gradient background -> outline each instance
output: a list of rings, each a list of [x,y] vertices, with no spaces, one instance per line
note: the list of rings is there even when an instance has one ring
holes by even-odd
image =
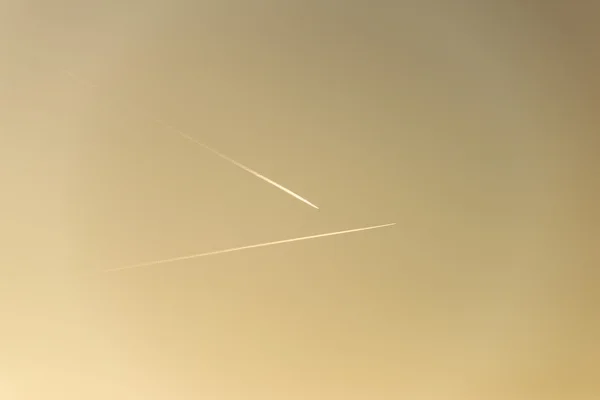
[[[0,6],[0,228],[0,399],[140,399],[379,399],[596,399],[600,396],[599,251],[600,9],[583,1],[540,1],[517,7],[517,1],[230,1],[3,1]],[[391,228],[107,274],[101,270],[156,259],[397,221]],[[150,117],[161,118],[308,198],[322,208],[318,212],[159,126]]]

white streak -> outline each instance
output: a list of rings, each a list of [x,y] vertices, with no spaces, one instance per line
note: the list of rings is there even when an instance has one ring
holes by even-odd
[[[276,241],[233,248],[221,250],[178,257],[167,259],[136,264],[128,266],[109,269],[103,272],[113,272],[123,270],[150,266],[185,260],[233,252],[288,243],[339,235],[371,230],[396,225],[396,223],[389,223],[387,224],[379,225],[334,232],[314,235],[290,239]]]
[[[296,193],[248,167],[234,160],[226,155],[188,135],[171,125],[162,120],[155,117],[150,113],[144,110],[140,110],[148,117],[155,122],[166,128],[174,131],[184,138],[189,140],[196,144],[197,144],[208,150],[214,154],[251,174],[260,179],[272,185],[308,205],[318,210],[319,207]],[[92,88],[96,88],[96,85],[69,70],[64,69],[63,71],[73,79]]]
[[[314,204],[296,193],[272,180],[263,175],[240,163],[234,160],[213,148],[182,132],[170,127],[170,128],[175,130],[178,134],[194,143],[199,145],[215,154],[221,158],[229,162],[251,174],[260,179],[272,185],[310,206],[318,210],[320,208]]]

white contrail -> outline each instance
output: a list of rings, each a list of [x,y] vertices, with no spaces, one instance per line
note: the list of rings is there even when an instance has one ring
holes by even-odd
[[[142,263],[121,267],[108,269],[103,272],[112,272],[136,268],[145,267],[162,264],[179,261],[203,257],[227,253],[263,247],[312,239],[314,239],[351,233],[376,229],[396,225],[396,223],[390,223],[381,225],[365,227],[341,231],[314,235],[290,239],[276,241],[265,243],[244,246],[209,252],[190,255],[154,261]]]
[[[222,153],[190,136],[168,123],[155,117],[146,110],[142,110],[138,108],[140,111],[155,122],[177,133],[184,138],[189,140],[201,146],[214,154],[251,174],[260,179],[274,186],[297,199],[318,210],[319,207],[296,193],[248,167],[236,161]],[[73,79],[90,87],[96,88],[96,85],[84,78],[83,78],[69,70],[64,69],[63,71]]]
[[[181,136],[199,145],[215,154],[221,158],[229,162],[251,174],[264,181],[272,185],[310,206],[318,210],[320,208],[314,204],[296,193],[261,174],[242,164],[234,160],[213,148],[182,132],[172,127],[169,127],[174,130]]]

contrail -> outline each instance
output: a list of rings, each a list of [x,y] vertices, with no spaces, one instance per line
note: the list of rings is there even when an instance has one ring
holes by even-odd
[[[194,143],[199,145],[213,153],[223,159],[229,162],[251,174],[260,179],[272,185],[310,206],[318,210],[320,208],[314,204],[296,193],[272,180],[248,167],[234,160],[213,148],[182,132],[170,126],[171,129],[175,130],[178,134],[184,138],[189,140]]]
[[[326,237],[352,233],[376,229],[396,225],[396,223],[389,223],[387,224],[379,225],[327,233],[295,238],[264,243],[244,246],[209,252],[190,255],[155,261],[147,262],[121,267],[104,270],[104,272],[114,272],[129,269],[145,267],[162,264],[185,260],[204,257],[233,252],[288,243]]]
[[[196,144],[201,146],[219,157],[233,164],[239,168],[272,185],[295,198],[316,209],[319,210],[319,207],[296,193],[248,167],[236,161],[222,153],[190,136],[168,123],[160,119],[154,117],[152,114],[145,110],[140,110],[138,106],[138,110],[142,111],[145,115],[155,122],[170,130],[172,130],[184,138]],[[73,79],[92,88],[98,87],[96,85],[84,78],[83,78],[69,70],[63,69],[63,71]]]

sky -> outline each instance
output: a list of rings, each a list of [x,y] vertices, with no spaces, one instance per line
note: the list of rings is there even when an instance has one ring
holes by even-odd
[[[524,6],[514,1],[446,2],[439,0],[369,1],[170,1],[52,2],[7,0],[0,5],[0,176],[4,192],[0,199],[0,397],[7,400],[134,399],[296,400],[420,399],[593,399],[600,395],[599,253],[599,144],[600,55],[598,49],[600,8],[582,1],[534,2]],[[389,227],[220,253],[224,250],[392,223]],[[160,263],[152,262],[214,252],[219,254]],[[296,197],[255,175],[259,174],[296,193]]]

